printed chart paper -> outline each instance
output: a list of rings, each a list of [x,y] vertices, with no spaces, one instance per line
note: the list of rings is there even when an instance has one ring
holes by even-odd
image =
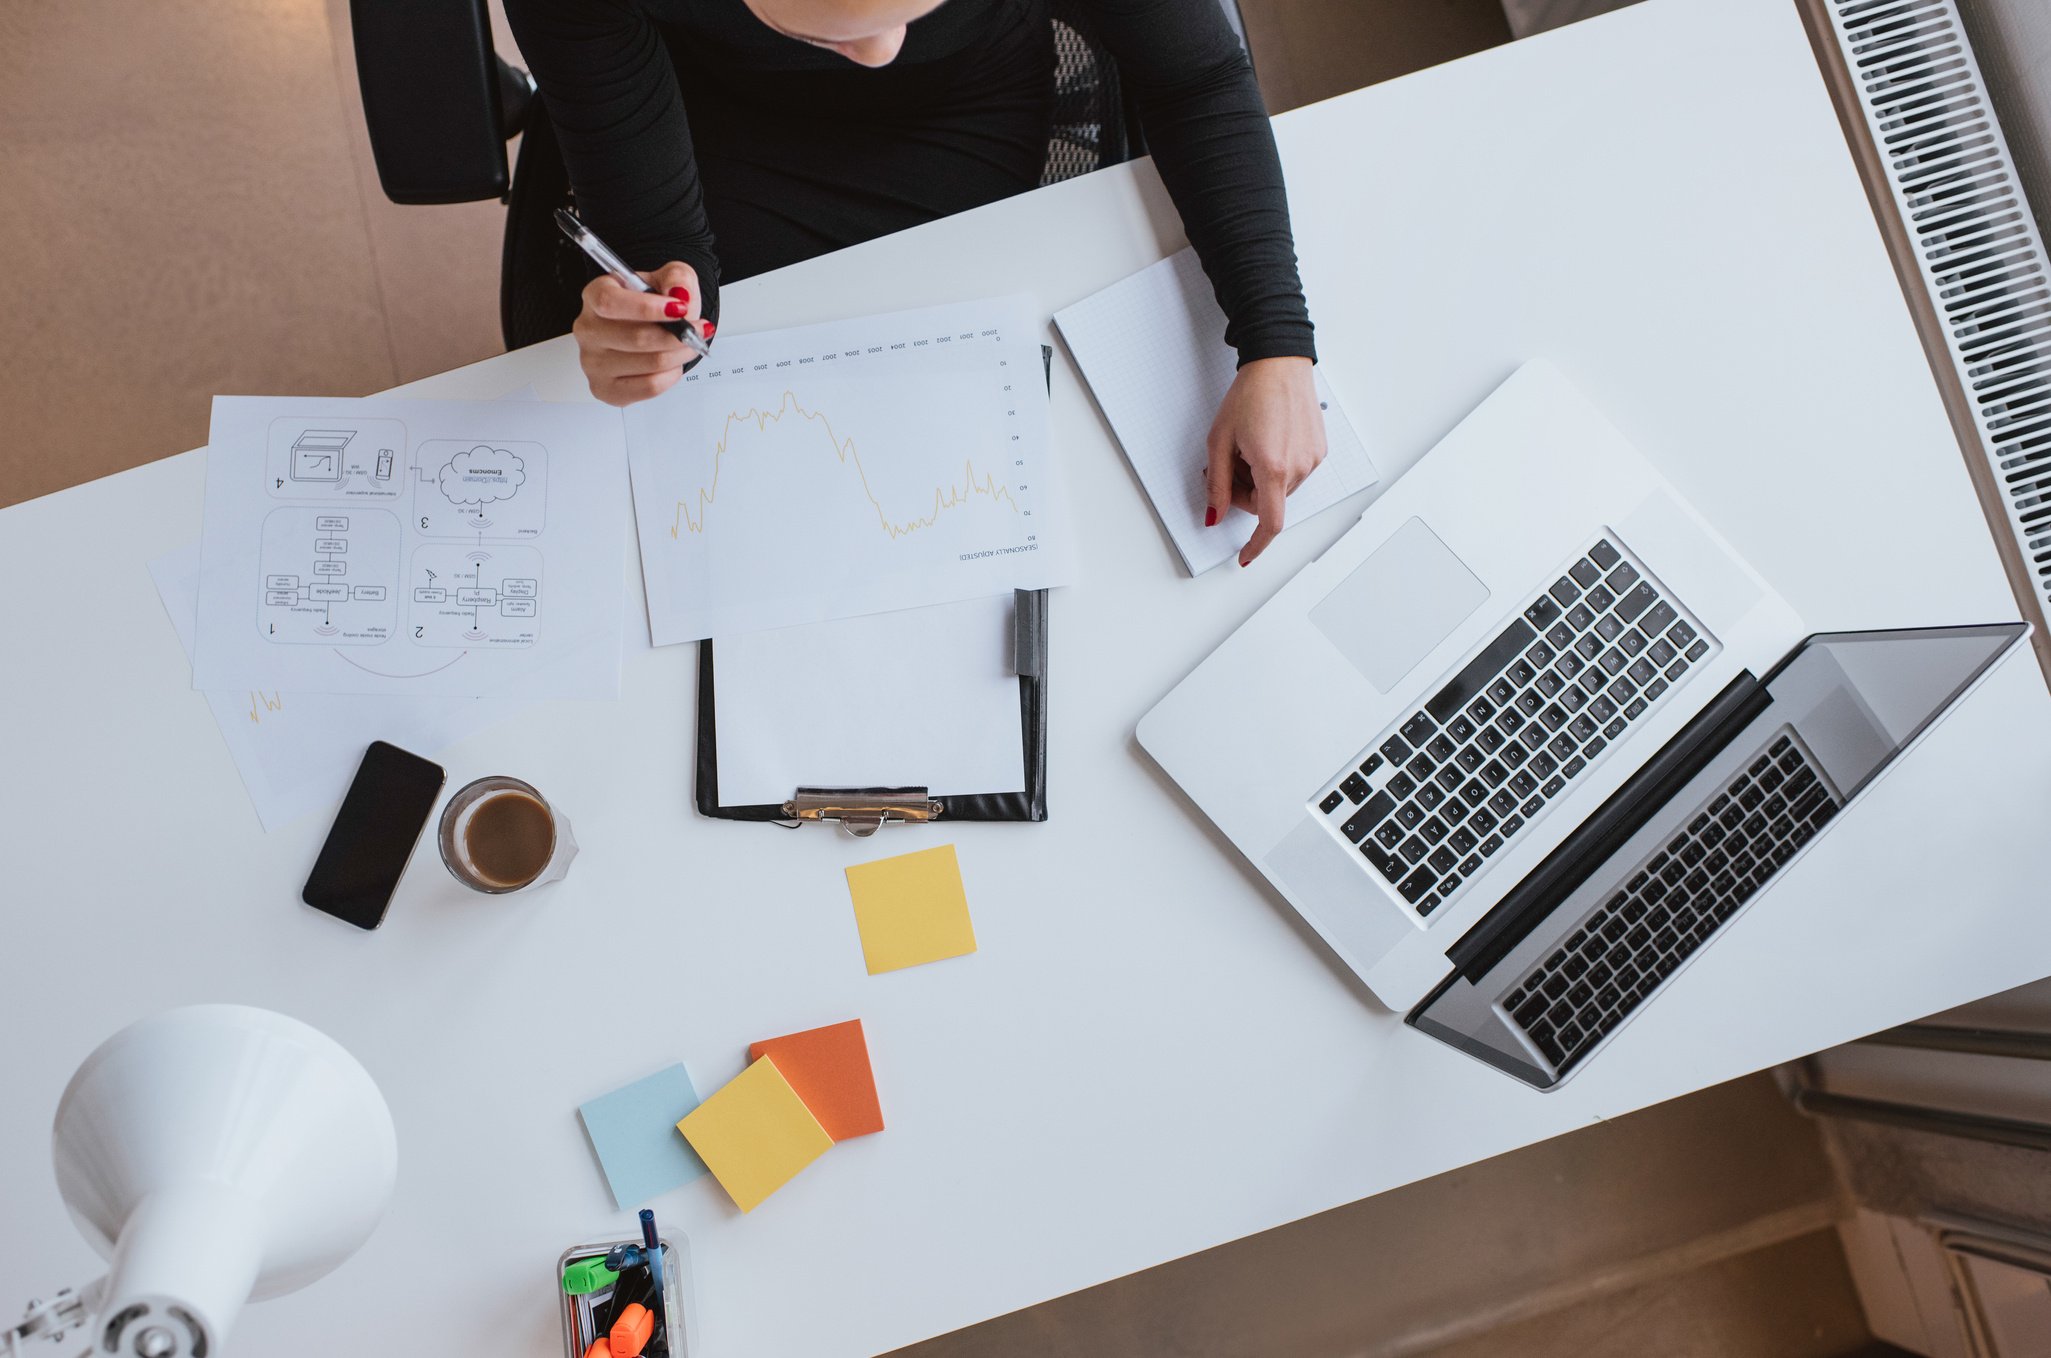
[[[269,688],[206,692],[207,701],[266,832],[320,810],[331,810],[341,801],[370,742],[381,739],[427,757],[518,712],[525,704],[519,700],[436,697],[415,700],[362,694],[285,693]],[[149,571],[189,659],[193,650],[201,554],[197,543],[150,562]]]
[[[386,398],[216,397],[209,446],[194,682],[196,689],[476,697],[617,697],[620,670],[621,599],[625,568],[623,438],[618,413],[600,406]]]
[[[1037,318],[1025,298],[963,304],[755,335],[721,336],[712,354],[663,396],[627,408],[625,419],[652,641],[661,646],[1072,582],[1065,511],[1047,435],[1047,400]]]
[[[1222,341],[1226,322],[1193,250],[1186,249],[1056,314],[1055,322],[1192,576],[1236,557],[1256,525],[1256,517],[1234,507],[1214,526],[1206,529],[1206,436],[1236,372],[1236,353]],[[1320,369],[1315,374],[1317,395],[1326,419],[1328,458],[1286,501],[1285,523],[1293,526],[1377,482],[1378,473]]]

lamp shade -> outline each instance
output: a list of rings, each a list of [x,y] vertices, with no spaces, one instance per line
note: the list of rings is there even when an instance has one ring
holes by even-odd
[[[53,1154],[59,1192],[82,1234],[112,1265],[99,1299],[94,1351],[152,1358],[216,1358],[244,1302],[292,1291],[324,1275],[359,1248],[383,1215],[396,1179],[396,1140],[389,1109],[367,1071],[335,1041],[298,1020],[249,1006],[205,1005],[171,1010],[123,1028],[88,1056],[68,1085],[54,1117]]]

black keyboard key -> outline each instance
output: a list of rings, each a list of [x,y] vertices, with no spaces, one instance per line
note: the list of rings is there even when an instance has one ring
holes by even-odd
[[[1418,904],[1429,894],[1436,877],[1427,868],[1420,868],[1398,886],[1398,890],[1408,902],[1414,905]]]
[[[1379,824],[1395,809],[1395,801],[1387,792],[1376,794],[1347,820],[1342,828],[1349,840],[1357,843]]]
[[[1487,697],[1478,697],[1467,706],[1466,713],[1477,723],[1486,723],[1495,713],[1496,707]]]
[[[1491,834],[1480,843],[1479,850],[1480,854],[1484,857],[1492,856],[1495,851],[1502,846],[1503,841],[1500,836]]]
[[[1648,684],[1659,675],[1645,659],[1641,658],[1629,664],[1627,672],[1630,678],[1635,682],[1642,685]]]
[[[1565,760],[1573,757],[1578,750],[1578,742],[1568,733],[1562,732],[1549,743],[1547,749],[1556,759]]]
[[[1373,832],[1373,839],[1384,848],[1392,851],[1396,849],[1404,837],[1406,828],[1398,818],[1391,818],[1382,822]]]
[[[1400,728],[1400,735],[1413,746],[1422,746],[1436,728],[1436,723],[1426,713],[1417,712]]]
[[[1398,808],[1395,814],[1396,821],[1407,829],[1413,829],[1422,822],[1425,813],[1413,802],[1403,802]]]
[[[1587,713],[1573,718],[1567,729],[1577,742],[1584,743],[1596,735],[1599,728]]]
[[[1576,606],[1568,612],[1565,620],[1575,633],[1585,632],[1594,624],[1596,615],[1585,603]]]
[[[1641,697],[1628,704],[1624,711],[1624,717],[1628,720],[1636,720],[1645,710],[1648,703]]]
[[[1578,775],[1586,766],[1586,760],[1578,756],[1568,761],[1561,769],[1560,774],[1562,778],[1570,780]]]
[[[1568,686],[1558,703],[1570,713],[1579,712],[1589,701],[1589,696],[1578,684]]]
[[[1539,675],[1536,685],[1538,691],[1544,698],[1552,698],[1566,685],[1556,671],[1548,670]]]
[[[1633,628],[1623,632],[1618,643],[1627,656],[1637,657],[1647,648],[1648,640],[1638,629]]]
[[[1535,795],[1520,807],[1521,814],[1528,819],[1536,815],[1543,805],[1544,797]]]
[[[1435,783],[1427,783],[1421,786],[1414,800],[1428,812],[1437,810],[1444,800],[1444,794]]]
[[[1513,708],[1506,708],[1498,714],[1495,725],[1504,735],[1512,735],[1525,725],[1525,717]]]
[[[1577,640],[1574,648],[1576,653],[1584,660],[1594,660],[1603,648],[1602,639],[1592,633],[1584,635]]]
[[[1640,624],[1648,634],[1655,636],[1667,630],[1677,619],[1678,615],[1671,605],[1662,599],[1650,609]]]
[[[1412,747],[1398,735],[1389,738],[1380,745],[1379,751],[1391,764],[1399,766],[1413,755]]]
[[[1546,632],[1546,639],[1554,651],[1562,651],[1570,644],[1577,629],[1570,625],[1571,615],[1569,620],[1557,623]]]
[[[1413,779],[1421,783],[1428,777],[1436,765],[1429,755],[1419,751],[1405,767],[1405,772]]]
[[[1417,785],[1415,781],[1408,774],[1399,772],[1387,784],[1388,791],[1399,800],[1407,798],[1413,794]]]
[[[1458,866],[1460,876],[1469,878],[1481,865],[1481,858],[1477,852],[1466,857]]]
[[[1615,596],[1603,586],[1599,585],[1589,591],[1585,598],[1589,607],[1599,613],[1608,611],[1616,601]]]
[[[1455,762],[1461,770],[1473,774],[1486,759],[1482,750],[1473,745],[1466,745],[1458,751]]]
[[[1558,731],[1567,721],[1567,713],[1558,703],[1549,706],[1539,715],[1549,731]]]
[[[1428,712],[1442,724],[1483,691],[1484,687],[1516,656],[1520,654],[1537,635],[1532,626],[1521,619],[1515,619],[1425,705]]]
[[[1597,662],[1607,674],[1613,676],[1622,671],[1627,663],[1627,659],[1618,648],[1612,647],[1603,653]]]
[[[1342,783],[1340,790],[1356,805],[1368,797],[1370,790],[1368,782],[1356,773],[1348,776]],[[1328,798],[1325,810],[1329,811],[1337,803]],[[1335,793],[1331,797],[1335,797],[1339,794]]]
[[[1555,650],[1542,641],[1533,645],[1525,654],[1526,661],[1536,669],[1542,669],[1549,665],[1555,657]]]
[[[1658,678],[1644,688],[1644,696],[1648,702],[1656,702],[1661,695],[1670,687],[1670,682],[1663,678]]]
[[[1494,830],[1499,821],[1498,816],[1487,807],[1478,804],[1467,824],[1476,834],[1485,836]]]
[[[1451,739],[1456,743],[1463,743],[1472,739],[1476,731],[1475,723],[1463,714],[1454,717],[1446,729]]]
[[[1403,858],[1408,862],[1414,864],[1422,860],[1430,852],[1430,846],[1426,844],[1420,835],[1413,834],[1402,845],[1399,850]]]
[[[1532,756],[1530,762],[1530,772],[1539,779],[1547,778],[1558,769],[1557,760],[1547,751],[1540,751]]]
[[[1601,569],[1584,557],[1569,568],[1569,574],[1576,583],[1584,589],[1594,584],[1601,576]]]
[[[1529,684],[1536,676],[1536,670],[1525,660],[1521,658],[1512,663],[1505,676],[1520,688]]]
[[[1616,715],[1617,707],[1610,697],[1599,696],[1589,705],[1588,716],[1598,724],[1606,724]]]
[[[1427,894],[1424,899],[1416,903],[1415,908],[1419,916],[1428,916],[1441,902],[1441,897],[1437,893]]]
[[[1639,688],[1628,676],[1620,676],[1609,686],[1608,695],[1613,702],[1621,705],[1629,702],[1639,694]]]
[[[1393,886],[1400,880],[1406,869],[1397,859],[1372,842],[1361,845],[1361,851],[1378,873]]]
[[[1684,649],[1697,639],[1697,632],[1684,620],[1679,620],[1669,629],[1666,635],[1675,646]]]
[[[1472,778],[1460,790],[1460,797],[1472,808],[1482,807],[1488,795],[1488,788],[1477,778]]]
[[[1634,621],[1657,601],[1659,596],[1649,583],[1640,581],[1627,591],[1618,589],[1619,599],[1615,609],[1616,615],[1628,622]]]
[[[1607,614],[1598,620],[1595,630],[1605,641],[1615,641],[1623,633],[1625,624],[1617,619],[1613,614]]]
[[[1530,756],[1531,751],[1521,739],[1506,746],[1501,755],[1501,762],[1513,770],[1522,766]],[[1543,741],[1543,728],[1531,727],[1527,731],[1536,733]]]
[[[1583,753],[1590,761],[1600,754],[1610,741],[1606,738],[1599,736],[1586,744],[1583,749]]]
[[[1321,812],[1328,814],[1342,804],[1346,800],[1340,791],[1333,791],[1326,795],[1320,804]]]
[[[1545,629],[1561,617],[1561,607],[1549,596],[1542,596],[1524,610],[1523,618],[1533,629]]]
[[[1452,871],[1457,864],[1457,856],[1449,848],[1442,845],[1431,853],[1427,860],[1427,865],[1437,874],[1444,874]]]
[[[1449,764],[1439,768],[1433,776],[1439,787],[1448,793],[1454,792],[1464,779],[1464,771],[1456,765]]]
[[[1506,840],[1514,836],[1526,823],[1522,815],[1509,815],[1503,822],[1501,833]]]
[[[1581,588],[1571,578],[1563,576],[1554,583],[1547,592],[1563,608],[1572,603],[1580,596]]]
[[[1423,836],[1428,844],[1437,845],[1447,836],[1448,828],[1440,818],[1433,816],[1426,819],[1419,828],[1419,834]]]
[[[1502,747],[1505,739],[1502,733],[1492,726],[1482,729],[1477,739],[1477,743],[1485,754],[1492,754]]]
[[[1690,662],[1698,661],[1707,654],[1709,647],[1707,642],[1699,639],[1688,646],[1684,654],[1686,660]]]
[[[1605,538],[1591,548],[1588,554],[1598,567],[1605,571],[1612,569],[1622,559],[1621,555]]]
[[[1539,782],[1530,770],[1520,770],[1511,777],[1510,788],[1520,797],[1529,797],[1538,790]]]
[[[1540,790],[1543,797],[1549,799],[1556,796],[1563,788],[1565,784],[1564,777],[1556,775],[1545,783]]]
[[[1536,714],[1544,703],[1544,697],[1534,689],[1521,692],[1516,699],[1516,707],[1528,717]]]
[[[1662,639],[1655,642],[1648,651],[1647,658],[1657,667],[1663,669],[1673,661],[1678,653],[1668,641]]]
[[[1585,666],[1585,662],[1575,653],[1569,652],[1562,655],[1556,668],[1563,678],[1571,680],[1581,672]]]
[[[1463,854],[1471,853],[1478,845],[1479,840],[1473,832],[1463,826],[1454,830],[1448,842],[1459,853]]]

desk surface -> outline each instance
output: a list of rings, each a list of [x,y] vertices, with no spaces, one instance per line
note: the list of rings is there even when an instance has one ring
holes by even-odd
[[[383,1086],[400,1128],[401,1184],[387,1223],[334,1278],[245,1314],[236,1351],[277,1352],[310,1333],[357,1351],[401,1351],[458,1307],[469,1351],[543,1356],[559,1351],[547,1271],[560,1247],[617,1223],[573,1112],[580,1101],[680,1057],[707,1090],[739,1070],[749,1040],[855,1015],[867,1020],[889,1131],[842,1147],[745,1220],[704,1180],[657,1200],[666,1224],[691,1236],[708,1354],[866,1355],[1087,1286],[2051,973],[2051,920],[2030,888],[2051,781],[2051,702],[2026,654],[2003,667],[1563,1092],[1540,1095],[1410,1031],[1374,1003],[1135,748],[1135,718],[1352,516],[1339,510],[1286,537],[1256,568],[1186,580],[1066,357],[1055,374],[1054,425],[1073,491],[1086,580],[1054,601],[1050,823],[967,827],[875,841],[701,820],[688,809],[693,649],[631,654],[618,704],[553,703],[443,753],[452,784],[501,770],[532,779],[573,816],[584,851],[568,881],[532,901],[484,902],[417,865],[379,934],[357,935],[295,905],[322,819],[262,835],[142,565],[197,536],[203,465],[192,453],[0,513],[0,819],[7,847],[0,1027],[13,1034],[0,1125],[7,1188],[0,1291],[45,1290],[93,1273],[47,1172],[47,1118],[78,1059],[118,1024],[177,1002],[241,1000],[305,1017],[354,1050]],[[1781,0],[1662,0],[1278,119],[1326,368],[1390,478],[1524,359],[1547,355],[1579,382],[1816,625],[1855,627],[2012,618],[2014,608],[1793,6]],[[1158,181],[1146,166],[1108,171],[730,288],[729,325],[756,329],[1022,288],[1049,313],[1181,244]],[[841,867],[943,838],[958,842],[982,950],[971,958],[874,978],[864,974]],[[559,341],[420,383],[423,395],[583,397],[570,348]],[[601,994],[568,961],[645,958],[641,1030],[595,1045],[582,1034]]]

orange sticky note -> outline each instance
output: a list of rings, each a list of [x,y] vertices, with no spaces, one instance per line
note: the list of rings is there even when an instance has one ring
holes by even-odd
[[[749,1047],[749,1060],[769,1057],[832,1139],[836,1142],[883,1130],[884,1126],[861,1021],[857,1019],[755,1043]]]
[[[976,942],[954,845],[950,844],[845,868],[869,975],[974,953]]]

